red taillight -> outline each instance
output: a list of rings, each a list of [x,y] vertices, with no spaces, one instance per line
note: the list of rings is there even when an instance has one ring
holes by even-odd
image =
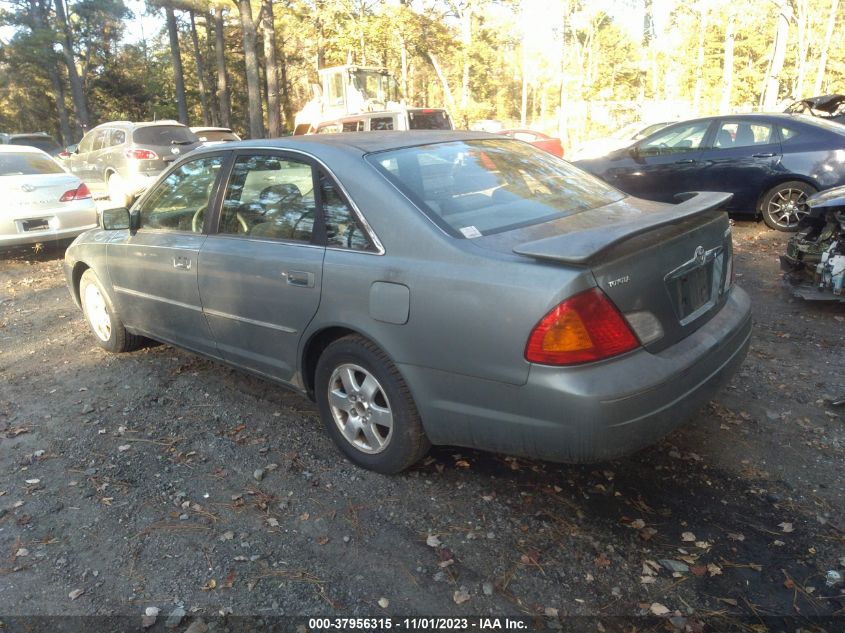
[[[554,365],[570,365],[596,361],[636,349],[640,344],[622,315],[601,290],[595,288],[575,295],[564,301],[547,314],[534,328],[527,342],[525,356],[529,362]]]
[[[142,149],[127,149],[125,153],[126,158],[130,159],[145,160],[154,160],[158,159],[158,155],[154,151],[150,150]]]
[[[84,199],[91,198],[91,194],[86,184],[82,183],[78,188],[66,191],[59,200],[61,202],[66,202]]]

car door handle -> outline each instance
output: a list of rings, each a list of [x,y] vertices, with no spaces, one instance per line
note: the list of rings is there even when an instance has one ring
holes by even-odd
[[[777,155],[776,153],[760,153],[756,154],[753,154],[752,157],[759,158],[764,158],[773,157]]]
[[[315,281],[315,277],[314,273],[302,271],[290,271],[282,273],[282,277],[286,278],[287,284],[302,287],[314,287]]]
[[[190,258],[182,256],[175,256],[172,261],[173,267],[179,269],[190,270],[192,266],[192,262]]]

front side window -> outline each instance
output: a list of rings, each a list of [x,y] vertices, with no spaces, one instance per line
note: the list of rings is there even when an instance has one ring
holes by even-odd
[[[122,145],[126,139],[126,135],[125,131],[121,130],[114,130],[112,133],[110,144],[112,146]]]
[[[366,158],[412,200],[437,224],[453,236],[471,238],[500,232],[590,210],[622,199],[624,194],[586,173],[529,144],[506,139],[440,143],[371,154]]]
[[[723,122],[720,126],[716,135],[715,147],[719,149],[745,147],[769,144],[774,142],[772,125],[767,123],[751,123],[735,122]]]
[[[78,146],[78,153],[86,153],[92,151],[95,137],[99,130],[92,130],[86,134],[80,142]]]
[[[352,209],[340,193],[335,183],[325,174],[321,172],[320,177],[321,199],[326,227],[327,243],[329,247],[368,251],[375,251],[374,247],[358,222]]]
[[[218,233],[222,234],[310,242],[313,237],[315,210],[312,169],[308,163],[284,157],[268,155],[240,156],[235,163],[225,195]]]
[[[638,146],[639,154],[647,156],[683,153],[699,149],[709,126],[709,121],[700,121],[670,127],[654,135]]]
[[[223,160],[221,155],[194,160],[183,164],[168,175],[139,206],[141,228],[180,231],[202,232],[204,219]]]

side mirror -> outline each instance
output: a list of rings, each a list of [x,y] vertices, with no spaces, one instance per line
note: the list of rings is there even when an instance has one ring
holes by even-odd
[[[129,211],[124,207],[107,209],[103,210],[101,214],[101,225],[104,230],[122,230],[129,229],[131,224]]]
[[[129,228],[131,233],[135,233],[140,227],[140,221],[141,219],[140,210],[136,209],[132,209],[129,213]]]

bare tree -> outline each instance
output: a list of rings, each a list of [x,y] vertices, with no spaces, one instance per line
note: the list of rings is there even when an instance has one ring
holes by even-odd
[[[217,70],[217,88],[219,104],[221,125],[225,127],[231,127],[231,102],[226,65],[225,48],[223,8],[217,5],[214,9],[215,39],[215,51]]]
[[[210,124],[210,114],[205,81],[205,64],[199,43],[199,39],[197,31],[194,10],[189,10],[190,26],[190,31],[197,70],[197,80],[201,107],[203,119],[203,124],[207,126]]]
[[[164,6],[165,11],[167,27],[173,63],[174,79],[178,113],[178,118],[180,122],[186,125],[188,124],[188,118],[183,69],[181,54],[178,37],[178,30],[174,10],[172,5],[168,4]]]
[[[827,24],[825,35],[820,52],[816,76],[814,84],[813,94],[819,94],[822,90],[823,81],[825,74],[828,54],[836,21],[839,4],[839,0],[831,0],[831,4]]]
[[[54,0],[56,18],[61,35],[61,44],[71,90],[71,95],[79,129],[83,133],[88,129],[90,122],[87,103],[81,79],[77,70],[74,54],[72,33],[68,22],[63,0]]]
[[[780,75],[783,68],[786,53],[790,22],[792,17],[792,12],[786,0],[777,0],[776,31],[771,59],[765,81],[765,85],[761,99],[761,105],[764,110],[774,110],[778,102],[780,87]]]
[[[274,22],[273,4],[272,0],[262,0],[261,17],[266,75],[268,116],[268,127],[269,137],[274,138],[281,135],[280,105],[279,92],[279,75],[276,50],[276,38]]]
[[[723,45],[724,52],[723,61],[722,95],[720,103],[720,114],[726,114],[729,112],[731,103],[734,66],[735,16],[732,10],[728,13]]]
[[[256,28],[253,18],[250,0],[235,0],[239,10],[245,59],[247,84],[249,128],[251,138],[260,138],[264,136],[259,72],[256,49]]]

